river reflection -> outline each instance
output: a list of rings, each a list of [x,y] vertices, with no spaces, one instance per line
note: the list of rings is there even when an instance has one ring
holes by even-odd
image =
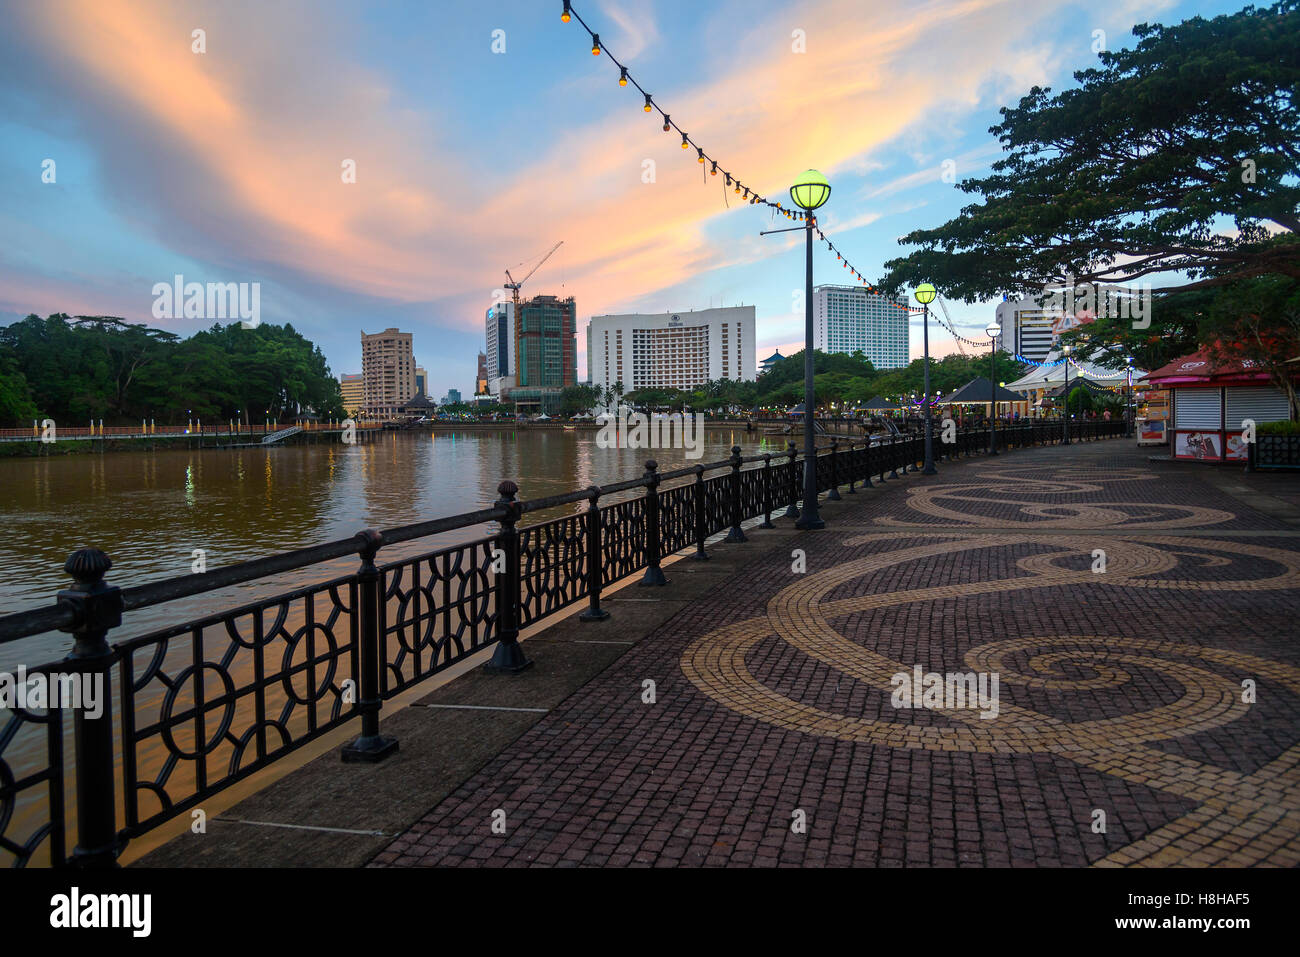
[[[539,498],[636,477],[650,456],[665,470],[724,459],[737,444],[749,455],[757,451],[783,452],[785,439],[729,430],[708,431],[702,459],[688,460],[684,450],[600,449],[592,431],[527,430],[517,432],[391,433],[368,445],[325,444],[261,448],[127,452],[0,460],[0,512],[7,530],[0,542],[0,615],[52,602],[55,592],[71,583],[61,569],[68,552],[90,543],[107,551],[115,563],[109,581],[124,587],[190,573],[199,548],[209,569],[286,550],[346,537],[365,527],[388,528],[491,506],[502,478],[517,481],[522,499]],[[349,558],[277,578],[128,614],[112,638],[118,639],[353,570],[357,559]],[[48,635],[0,647],[0,669],[60,657],[69,647],[69,636]],[[491,532],[481,526],[383,549],[382,562]],[[584,506],[528,515],[529,524]]]

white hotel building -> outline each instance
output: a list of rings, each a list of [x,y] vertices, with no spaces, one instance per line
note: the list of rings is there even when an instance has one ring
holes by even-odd
[[[1033,297],[1027,297],[1019,300],[1005,301],[998,304],[995,314],[1002,331],[999,340],[1000,348],[1013,354],[1017,354],[1035,362],[1045,361],[1055,345],[1054,323],[1064,316],[1060,309],[1055,310],[1039,305]]]
[[[814,348],[826,353],[851,353],[860,350],[876,369],[901,369],[909,365],[909,314],[905,297],[892,300],[870,293],[862,286],[821,285],[813,289]]]
[[[756,319],[754,306],[738,306],[675,313],[592,316],[587,328],[587,367],[590,384],[603,388],[621,382],[627,392],[643,388],[691,389],[713,379],[756,379]]]

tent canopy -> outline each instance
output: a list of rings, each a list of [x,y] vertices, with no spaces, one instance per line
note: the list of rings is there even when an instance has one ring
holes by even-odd
[[[966,384],[951,394],[942,398],[943,404],[978,403],[987,403],[991,401],[992,382],[986,377],[977,377]],[[996,402],[1022,402],[1024,397],[1003,387],[996,387]]]
[[[1054,348],[1046,357],[1043,364],[1036,367],[1020,379],[1007,384],[1007,389],[1023,393],[1052,388],[1064,384],[1066,363],[1062,361],[1063,356]],[[1084,361],[1070,360],[1069,378],[1072,382],[1077,379],[1088,379],[1103,386],[1114,387],[1125,384],[1128,380],[1128,369],[1109,369]],[[1133,378],[1134,383],[1146,373],[1134,367]]]
[[[1069,388],[1072,393],[1077,388],[1082,388],[1093,394],[1108,393],[1112,391],[1105,386],[1083,377],[1076,380],[1072,378],[1069,384]],[[1061,384],[1050,389],[1044,393],[1044,398],[1057,398],[1063,395],[1066,387],[1064,381]]]
[[[891,410],[900,408],[899,404],[891,401],[881,396],[877,396],[858,406],[859,410],[870,411]]]

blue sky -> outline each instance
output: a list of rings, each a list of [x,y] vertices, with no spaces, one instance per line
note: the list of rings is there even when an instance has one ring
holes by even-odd
[[[803,324],[791,294],[803,284],[800,238],[757,236],[774,223],[765,210],[725,202],[720,177],[710,179],[631,87],[620,88],[609,56],[594,56],[578,23],[561,24],[559,0],[465,4],[302,2],[153,3],[118,0],[5,0],[0,52],[0,324],[33,312],[107,313],[191,334],[207,320],[154,320],[152,286],[182,273],[187,281],[260,282],[263,321],[289,322],[320,344],[335,373],[360,371],[359,333],[395,326],[414,333],[416,357],[430,372],[430,393],[471,392],[484,312],[509,268],[565,241],[523,291],[576,296],[581,327],[592,314],[756,305],[759,356],[798,348]],[[785,201],[789,179],[809,166],[823,170],[835,186],[821,223],[857,268],[874,279],[907,231],[944,222],[972,199],[940,176],[951,159],[959,179],[983,172],[998,153],[988,129],[1032,84],[1066,86],[1073,71],[1094,64],[1098,29],[1110,49],[1131,43],[1131,24],[1232,12],[1241,4],[1123,0],[1086,3],[931,2],[909,5],[844,0],[798,3],[575,0],[574,8],[692,138],[760,193]],[[993,306],[975,303],[954,309],[961,333],[979,339]],[[816,282],[847,280],[833,255],[818,252]],[[357,182],[342,183],[342,160],[356,160]],[[954,349],[950,336],[931,337],[936,355]],[[56,160],[56,182],[41,182],[45,159]],[[204,30],[205,52],[194,52],[193,30]]]

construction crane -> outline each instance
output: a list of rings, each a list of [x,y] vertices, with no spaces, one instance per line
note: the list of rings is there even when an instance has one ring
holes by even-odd
[[[559,241],[547,252],[543,255],[537,263],[522,280],[515,281],[508,269],[504,270],[508,280],[504,288],[511,290],[517,318],[520,304],[519,290],[522,286],[550,257],[564,242]]]
[[[518,384],[520,374],[519,369],[519,345],[521,322],[521,304],[519,291],[522,286],[551,256],[564,243],[560,240],[544,254],[533,268],[519,281],[514,280],[508,268],[504,271],[508,281],[504,288],[511,290],[514,309],[514,326],[513,373]],[[516,268],[523,264],[516,264]]]
[[[957,345],[959,352],[963,357],[967,356],[961,339],[957,337],[956,331],[956,325],[951,318],[943,299],[940,297],[936,297],[948,325],[949,331],[953,332],[955,341]]]

